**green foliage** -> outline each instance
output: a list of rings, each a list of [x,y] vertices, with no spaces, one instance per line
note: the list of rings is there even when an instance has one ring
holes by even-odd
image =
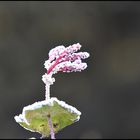
[[[50,134],[50,128],[48,122],[48,117],[50,117],[52,121],[53,125],[54,133],[56,133],[65,127],[69,125],[70,125],[76,121],[79,115],[75,113],[73,113],[69,110],[63,107],[55,101],[54,100],[53,106],[47,105],[43,105],[42,107],[32,110],[26,110],[25,113],[25,117],[29,125],[24,121],[22,122],[18,122],[21,126],[29,130],[34,132],[38,132],[44,137],[48,137]]]

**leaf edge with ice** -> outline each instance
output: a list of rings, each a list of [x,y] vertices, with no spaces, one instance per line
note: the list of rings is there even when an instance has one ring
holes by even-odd
[[[79,121],[81,113],[81,112],[74,107],[70,105],[69,105],[63,101],[58,100],[56,97],[53,97],[47,100],[41,101],[36,102],[31,105],[29,105],[23,108],[22,114],[18,115],[20,116],[15,116],[14,118],[17,123],[18,123],[27,130],[31,131],[32,132],[39,132],[41,135],[40,131],[34,130],[31,128],[29,128],[30,124],[26,118],[26,111],[29,111],[39,109],[46,105],[50,107],[52,106],[53,107],[55,102],[61,107],[69,112],[69,113],[77,115],[76,116],[76,117],[73,122],[73,123]],[[65,127],[69,125],[71,124],[66,125]],[[49,135],[50,134],[46,135],[48,137]],[[59,132],[61,130],[60,128]],[[67,119],[69,119],[68,117]],[[23,125],[24,124],[26,125]]]

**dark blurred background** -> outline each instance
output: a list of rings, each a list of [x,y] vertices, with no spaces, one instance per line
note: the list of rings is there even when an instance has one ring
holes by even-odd
[[[52,1],[36,2],[30,1],[22,2],[8,2],[1,1],[0,4],[0,125],[0,138],[21,138],[40,137],[39,133],[33,133],[24,129],[14,121],[14,116],[21,113],[24,106],[34,103],[34,102],[44,100],[45,86],[41,79],[44,72],[45,74],[44,63],[48,58],[48,53],[51,48],[60,45],[68,46],[79,42],[82,46],[81,51],[87,51],[92,55],[86,61],[88,64],[88,68],[80,73],[62,73],[55,75],[56,81],[52,87],[51,85],[51,96],[56,97],[75,107],[82,112],[80,121],[64,129],[55,136],[60,139],[67,138],[77,139],[88,138],[140,138],[140,2],[134,2],[130,1],[126,2],[98,2],[94,1],[89,2],[59,1],[60,2]]]

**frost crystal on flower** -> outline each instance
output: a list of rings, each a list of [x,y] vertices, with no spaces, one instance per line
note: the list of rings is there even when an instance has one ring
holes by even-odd
[[[82,62],[82,59],[85,59],[89,57],[90,56],[89,53],[85,52],[76,52],[81,49],[81,45],[78,43],[76,44],[71,45],[67,47],[66,47],[62,45],[56,47],[50,50],[48,55],[49,57],[49,59],[45,61],[44,65],[47,71],[42,77],[43,82],[46,84],[46,99],[49,99],[50,97],[48,87],[49,89],[49,85],[52,85],[55,80],[56,79],[52,78],[52,75],[57,73],[60,72],[79,72],[87,68],[87,64],[84,62]]]
[[[49,60],[52,61],[56,58],[64,51],[65,47],[61,45],[62,46],[58,46],[51,50],[50,49],[49,56]]]
[[[54,74],[61,71],[62,72],[68,72],[79,71],[83,70],[87,67],[86,63],[82,63],[81,59],[85,59],[89,57],[89,53],[85,52],[81,52],[75,53],[76,52],[81,48],[81,46],[78,42],[77,44],[74,44],[67,47],[61,46],[56,47],[51,50],[50,49],[49,55],[49,59],[44,63],[45,67],[47,70],[47,74]],[[78,62],[80,63],[77,63]]]

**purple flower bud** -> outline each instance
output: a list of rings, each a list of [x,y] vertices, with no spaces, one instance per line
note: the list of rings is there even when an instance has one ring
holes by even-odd
[[[62,45],[60,46],[58,46],[54,48],[51,50],[50,49],[49,56],[49,60],[52,61],[56,58],[59,57],[60,54],[64,51],[65,47]]]
[[[54,48],[51,51],[50,49],[49,56],[49,60],[45,61],[45,65],[44,63],[46,70],[47,68],[47,74],[54,74],[61,71],[62,72],[73,72],[80,71],[86,69],[87,65],[86,63],[82,63],[82,60],[80,59],[85,59],[89,57],[89,53],[85,52],[80,52],[76,53],[79,49],[80,51],[81,46],[78,42],[77,44],[74,44],[67,47],[61,46],[63,45],[59,46],[58,46]]]
[[[66,48],[66,51],[69,53],[73,53],[78,51],[79,49],[80,51],[81,46],[78,42],[77,44],[70,45],[70,46]]]
[[[49,59],[45,61],[44,65],[47,70],[47,74],[46,72],[42,77],[43,82],[46,84],[45,89],[45,96],[46,100],[50,99],[50,85],[51,85],[55,82],[55,78],[52,77],[52,75],[57,73],[60,72],[79,72],[87,68],[87,63],[83,63],[82,60],[88,58],[90,56],[89,53],[85,52],[79,52],[77,53],[78,50],[80,50],[81,46],[79,43],[75,44],[74,44],[67,47],[62,46],[64,45],[58,46],[50,50],[48,56],[49,54]]]

